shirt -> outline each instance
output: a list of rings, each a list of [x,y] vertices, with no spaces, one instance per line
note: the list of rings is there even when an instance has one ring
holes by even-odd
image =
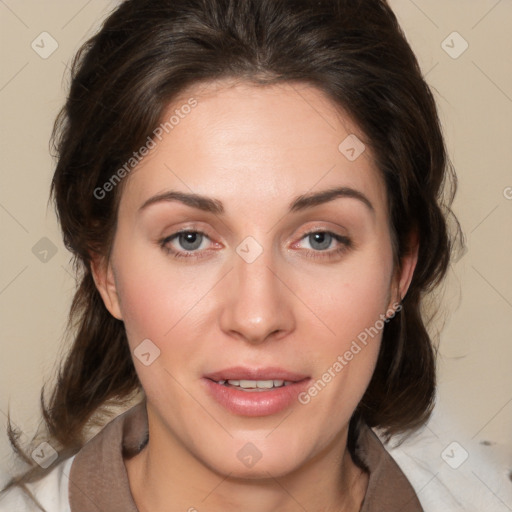
[[[147,441],[148,433],[148,422],[145,399],[111,421],[95,436],[85,444],[77,454],[59,464],[41,480],[26,486],[45,508],[47,512],[138,512],[131,493],[126,468],[122,457],[128,457],[140,451]],[[413,488],[397,464],[386,450],[377,436],[369,427],[363,426],[358,437],[357,450],[359,456],[369,469],[368,484],[361,512],[424,512]],[[30,510],[39,510],[34,504],[28,508],[30,502],[20,489],[14,489],[3,503],[0,499],[0,510],[22,512]],[[4,504],[10,507],[4,509]]]

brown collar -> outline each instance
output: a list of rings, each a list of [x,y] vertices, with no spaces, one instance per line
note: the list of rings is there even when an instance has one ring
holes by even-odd
[[[129,457],[141,450],[147,440],[148,426],[146,403],[145,399],[110,422],[77,453],[71,467],[69,479],[69,498],[71,512],[138,512],[131,493],[123,457]],[[410,483],[372,430],[365,425],[359,434],[358,447],[358,454],[370,470],[367,492],[360,512],[424,512]]]

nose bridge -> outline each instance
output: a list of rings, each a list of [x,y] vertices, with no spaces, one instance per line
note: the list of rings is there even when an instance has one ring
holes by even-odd
[[[225,332],[236,333],[243,338],[253,343],[263,342],[271,333],[289,331],[293,326],[293,318],[290,301],[290,297],[286,297],[286,288],[276,275],[277,260],[270,245],[265,246],[253,237],[246,237],[237,247],[234,256],[234,268],[230,275],[227,292],[229,299],[225,301],[225,306],[222,315],[221,327]]]

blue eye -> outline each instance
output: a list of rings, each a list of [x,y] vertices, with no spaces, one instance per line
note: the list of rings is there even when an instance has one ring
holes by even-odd
[[[322,251],[329,248],[334,238],[332,234],[325,232],[315,232],[307,235],[308,240],[314,249]],[[315,248],[314,244],[318,244]]]
[[[171,235],[159,241],[159,244],[166,253],[171,255],[175,258],[199,258],[207,256],[208,250],[200,250],[203,241],[210,238],[204,232],[192,230],[182,230]],[[305,234],[300,240],[308,239],[311,249],[305,249],[307,257],[329,259],[335,257],[352,247],[352,242],[348,237],[327,231],[316,230]],[[333,242],[337,243],[339,247],[329,250]],[[172,244],[176,240],[181,250]]]
[[[302,240],[307,239],[313,250],[307,250],[311,258],[327,258],[327,259],[335,257],[339,255],[352,247],[352,242],[348,237],[327,231],[317,230],[305,234],[301,239]],[[334,240],[340,246],[332,250],[328,250]]]
[[[183,230],[167,237],[159,242],[162,248],[167,252],[171,254],[176,258],[198,257],[194,254],[188,254],[186,253],[196,252],[201,245],[203,239],[209,237],[204,233],[199,231]],[[177,238],[178,244],[185,250],[181,251],[176,249],[169,245],[169,244]]]
[[[203,234],[198,232],[182,232],[177,235],[177,239],[181,247],[188,251],[193,251],[199,248],[201,244],[202,240]]]

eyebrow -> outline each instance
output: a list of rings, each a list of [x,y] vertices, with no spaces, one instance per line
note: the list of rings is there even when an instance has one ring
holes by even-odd
[[[375,210],[369,199],[361,192],[355,189],[348,187],[337,187],[322,191],[298,196],[289,204],[289,212],[295,212],[302,211],[334,200],[338,198],[350,198],[358,200],[362,203],[374,214]],[[139,212],[156,203],[177,201],[194,208],[207,212],[220,215],[224,213],[224,207],[221,201],[217,199],[197,194],[171,190],[151,197],[145,201],[139,209]]]

